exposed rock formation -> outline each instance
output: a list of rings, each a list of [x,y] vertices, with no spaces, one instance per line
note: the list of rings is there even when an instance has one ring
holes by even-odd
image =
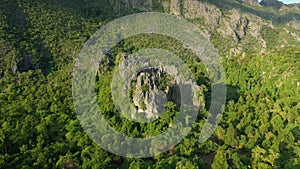
[[[202,93],[202,89],[194,82],[190,81],[185,81],[183,77],[174,65],[170,66],[160,66],[154,69],[147,61],[143,62],[137,61],[135,57],[131,55],[124,57],[119,64],[119,70],[120,80],[124,78],[127,84],[123,85],[122,88],[123,97],[129,97],[125,93],[129,93],[129,96],[131,99],[131,106],[134,105],[131,109],[131,118],[136,118],[136,116],[148,119],[157,118],[163,112],[165,108],[165,104],[169,101],[173,102],[176,106],[176,110],[180,110],[181,104],[184,103],[191,103],[191,105],[198,107],[204,107],[204,99]],[[132,74],[133,70],[137,71],[138,74],[133,73]],[[139,67],[138,71],[136,67]],[[186,93],[191,95],[185,95]],[[181,91],[184,89],[186,91]],[[189,91],[191,92],[184,92]]]
[[[204,26],[202,30],[209,38],[212,30],[216,30],[222,37],[231,39],[227,45],[234,47],[229,54],[234,54],[234,55],[243,53],[243,51],[239,45],[245,39],[255,39],[259,45],[256,46],[259,48],[266,48],[266,43],[262,37],[261,32],[261,27],[263,26],[272,27],[272,23],[263,21],[260,17],[247,13],[243,13],[238,10],[234,9],[230,10],[225,16],[220,9],[214,5],[199,1],[195,0],[171,0],[170,5],[170,13],[192,19],[197,18],[202,18],[206,26],[201,25]],[[243,1],[241,0],[240,3],[247,3],[251,5],[259,5],[256,0],[247,0]]]
[[[295,20],[292,21],[288,23],[288,25],[296,29],[300,30],[300,21],[295,19]]]
[[[256,0],[236,0],[241,3],[245,3],[255,6],[255,5],[259,5],[258,1]]]
[[[205,18],[206,23],[210,24],[217,25],[219,24],[222,16],[222,11],[221,13],[220,9],[215,6],[204,2],[200,2],[196,0],[171,0],[170,9],[170,13],[171,13],[178,16],[182,16],[186,18],[191,18],[189,19],[197,18],[202,17],[200,18]]]
[[[208,38],[212,40],[217,37],[215,40],[217,42],[216,47],[220,50],[222,50],[222,55],[229,55],[234,53],[238,55],[248,51],[248,53],[250,48],[252,52],[259,52],[264,51],[269,48],[279,47],[283,45],[283,41],[286,46],[292,45],[296,45],[293,39],[299,35],[295,30],[300,30],[299,21],[300,14],[299,12],[300,4],[291,4],[287,5],[277,0],[262,0],[259,4],[257,0],[224,0],[221,2],[213,1],[191,0],[144,0],[140,1],[134,0],[122,0],[126,5],[142,11],[156,11],[157,6],[159,6],[159,13],[163,7],[165,12],[184,18],[190,19],[197,22],[194,22]],[[289,34],[287,38],[286,36],[281,37],[280,33],[274,33],[277,32],[285,32],[282,27],[277,27],[278,24],[283,25],[293,33]],[[275,37],[270,38],[272,32]],[[278,38],[275,41],[274,38]]]
[[[171,78],[162,68],[158,69],[152,69],[154,68],[146,70],[142,72],[138,73],[136,80],[131,87],[135,88],[133,96],[133,102],[136,107],[138,113],[144,112],[148,118],[155,116],[156,119],[159,114],[164,111],[164,105],[168,102],[166,101],[171,101],[176,104],[177,110],[180,106],[181,101],[180,96],[180,90],[174,79]]]

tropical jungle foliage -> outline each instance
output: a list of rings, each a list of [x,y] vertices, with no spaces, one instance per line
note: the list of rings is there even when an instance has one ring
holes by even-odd
[[[227,78],[227,96],[225,110],[222,120],[217,129],[207,142],[199,144],[198,138],[206,116],[208,115],[210,98],[210,83],[204,66],[191,51],[185,49],[174,39],[158,35],[141,35],[125,39],[110,51],[108,62],[99,68],[100,79],[95,84],[98,95],[99,105],[107,121],[119,131],[133,137],[145,137],[159,134],[168,128],[169,124],[175,119],[177,113],[172,102],[167,104],[167,108],[159,120],[146,125],[132,122],[119,115],[112,101],[110,85],[113,71],[117,65],[117,56],[130,54],[144,48],[165,48],[180,56],[188,64],[198,83],[204,90],[206,107],[199,113],[197,120],[188,136],[166,153],[150,158],[138,159],[121,157],[106,151],[93,142],[83,130],[78,120],[73,106],[72,91],[72,73],[75,59],[86,41],[93,33],[103,25],[114,18],[139,11],[135,9],[127,8],[116,14],[111,14],[109,0],[101,0],[106,3],[107,8],[100,8],[97,0],[87,3],[77,0],[70,1],[30,0],[1,0],[0,5],[0,139],[0,168],[105,168],[142,168],[169,169],[216,168],[300,168],[300,46],[273,48],[263,54],[253,50],[244,56],[227,57],[221,53],[223,65],[225,69]],[[220,49],[226,42],[218,41],[216,34],[213,40]],[[266,36],[272,40],[271,36],[277,33],[265,31]],[[162,8],[157,4],[158,9]]]

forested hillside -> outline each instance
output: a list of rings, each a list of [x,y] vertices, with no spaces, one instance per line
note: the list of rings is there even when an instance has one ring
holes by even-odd
[[[220,1],[216,0],[151,0],[147,1],[87,0],[53,0],[1,0],[0,5],[0,153],[0,168],[6,169],[15,168],[130,168],[171,168],[185,169],[202,168],[288,168],[295,169],[300,168],[300,28],[300,4],[286,5],[274,0],[263,0],[260,4],[254,0],[241,1],[229,0]],[[90,139],[81,126],[75,112],[72,95],[72,74],[76,58],[87,40],[100,28],[114,19],[130,14],[151,11],[169,13],[186,19],[197,26],[215,46],[218,50],[225,70],[227,91],[225,108],[222,120],[212,136],[204,143],[197,142],[205,119],[208,115],[211,95],[211,86],[205,66],[191,51],[187,50],[175,39],[155,34],[149,35],[143,34],[125,39],[109,51],[106,62],[101,64],[98,72],[101,76],[95,84],[100,108],[109,124],[118,131],[132,137],[146,137],[158,135],[167,129],[177,116],[178,110],[174,100],[168,101],[164,112],[159,119],[147,124],[130,121],[119,114],[113,102],[110,86],[113,74],[121,58],[130,55],[139,50],[149,48],[163,48],[175,53],[187,64],[196,79],[197,84],[203,89],[204,108],[200,111],[189,135],[167,152],[154,157],[144,158],[127,158],[116,155],[104,150]],[[164,90],[172,85],[172,78],[165,76],[160,80],[157,87]],[[143,102],[138,105],[144,109],[147,103]],[[140,90],[146,90],[148,87],[139,86]],[[132,94],[137,89],[133,85]],[[134,100],[134,94],[129,96]]]

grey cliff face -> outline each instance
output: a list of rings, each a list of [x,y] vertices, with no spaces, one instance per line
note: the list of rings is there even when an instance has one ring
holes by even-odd
[[[120,1],[116,1],[114,10],[121,11],[128,8],[132,8],[144,12],[156,11],[163,12],[178,16],[189,20],[198,26],[201,30],[208,38],[210,41],[217,37],[216,46],[224,56],[241,55],[248,52],[259,52],[263,53],[271,49],[279,48],[283,46],[292,46],[299,42],[300,33],[296,31],[300,30],[299,22],[300,14],[300,4],[293,4],[287,5],[277,0],[262,0],[259,4],[257,0],[225,0],[218,2],[219,1],[199,0],[144,0],[140,1],[136,0],[122,0]],[[285,32],[284,28],[288,29],[291,33],[284,35],[286,31]],[[219,43],[221,39],[224,43]]]
[[[234,9],[230,10],[225,14],[217,7],[211,4],[205,2],[194,0],[186,0],[182,1],[178,0],[171,0],[170,13],[176,15],[191,19],[198,18],[203,18],[205,24],[200,26],[205,35],[210,38],[213,32],[210,30],[214,30],[220,34],[224,38],[230,39],[231,45],[229,42],[228,46],[231,46],[230,51],[230,55],[235,55],[243,53],[241,44],[244,39],[252,39],[257,41],[257,47],[262,49],[266,48],[266,43],[262,37],[261,30],[262,26],[272,27],[272,23],[264,21],[259,17],[252,14],[244,13],[238,10]],[[253,0],[254,1],[241,1],[242,3],[246,3],[254,5],[259,5],[257,1]]]
[[[163,82],[159,79],[166,79],[167,74],[161,69],[149,69],[143,71],[138,74],[136,79],[131,86],[135,88],[133,96],[133,102],[136,108],[136,111],[139,113],[145,112],[148,119],[149,118],[153,117],[158,118],[159,113],[164,112],[164,105],[169,101],[175,102],[176,106],[180,108],[180,91],[175,89],[179,88],[176,85],[174,80],[170,78],[167,79],[168,81]]]
[[[131,111],[131,118],[135,118],[136,116],[141,117],[148,119],[158,118],[160,114],[164,112],[166,103],[169,102],[173,102],[177,111],[179,111],[181,106],[181,99],[192,99],[192,105],[199,107],[204,107],[204,100],[203,95],[198,94],[203,92],[201,87],[198,86],[195,82],[189,81],[184,81],[175,66],[167,66],[151,67],[148,62],[139,62],[131,55],[125,56],[123,60],[119,63],[119,72],[121,78],[130,77],[129,84],[123,86],[122,93],[129,93],[132,106]],[[181,88],[189,88],[193,96],[183,96],[181,92]],[[131,71],[135,69],[135,67],[141,67],[137,74],[133,74],[129,75]],[[171,72],[171,75],[166,72]]]

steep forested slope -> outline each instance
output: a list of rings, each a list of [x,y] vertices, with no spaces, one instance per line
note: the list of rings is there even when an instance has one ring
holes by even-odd
[[[117,1],[113,0],[61,1],[1,0],[0,5],[0,151],[0,168],[201,168],[299,168],[300,160],[300,75],[300,56],[299,5],[287,5],[265,1],[260,4],[255,1],[236,1],[232,0],[216,1],[201,0],[165,1]],[[125,158],[109,153],[91,141],[81,127],[75,113],[72,101],[72,73],[75,59],[86,41],[94,32],[109,21],[125,15],[144,11],[156,11],[174,14],[187,19],[199,27],[207,36],[220,52],[227,77],[227,100],[223,119],[214,134],[206,143],[198,144],[198,137],[208,111],[208,105],[200,112],[190,134],[179,144],[174,147],[170,147],[170,151],[152,158],[140,159]],[[119,131],[131,136],[157,135],[166,129],[177,113],[170,103],[169,108],[160,120],[148,125],[143,125],[129,121],[118,115],[111,99],[110,83],[117,56],[130,54],[140,49],[149,47],[165,48],[181,56],[188,64],[198,83],[204,90],[205,104],[210,105],[210,83],[203,64],[191,53],[182,48],[177,40],[156,35],[141,35],[126,39],[111,51],[111,64],[103,64],[100,68],[103,76],[96,84],[100,108],[105,110],[105,119]]]

